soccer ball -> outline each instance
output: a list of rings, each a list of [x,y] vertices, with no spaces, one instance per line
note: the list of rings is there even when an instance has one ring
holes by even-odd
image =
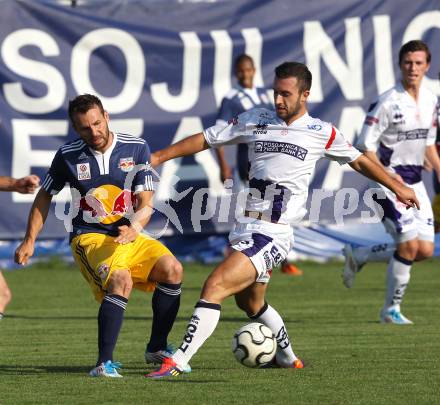
[[[255,322],[243,326],[235,332],[232,341],[232,350],[237,360],[245,366],[253,368],[261,367],[271,362],[276,353],[277,345],[276,340],[271,330],[263,324]]]

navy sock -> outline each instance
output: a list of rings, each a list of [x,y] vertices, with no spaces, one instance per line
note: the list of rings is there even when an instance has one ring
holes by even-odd
[[[108,360],[113,361],[113,353],[123,321],[124,313],[128,300],[122,296],[116,295],[106,295],[101,304],[98,315],[98,343],[99,355],[97,365]]]
[[[146,348],[150,352],[154,352],[165,349],[167,345],[167,339],[168,335],[171,330],[177,315],[180,306],[181,288],[181,283],[177,284],[163,283],[158,283],[154,292],[152,299],[153,319],[150,340]]]

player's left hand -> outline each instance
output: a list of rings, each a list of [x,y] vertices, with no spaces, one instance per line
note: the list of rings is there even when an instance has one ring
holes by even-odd
[[[402,185],[396,192],[396,196],[399,201],[406,205],[407,209],[411,208],[415,208],[420,209],[420,204],[413,189],[404,185]]]
[[[117,243],[122,244],[126,244],[134,241],[137,237],[139,233],[134,227],[124,225],[118,227],[119,233],[118,237],[116,237],[114,241]]]
[[[16,191],[23,194],[33,194],[36,190],[40,184],[40,180],[38,176],[34,175],[30,175],[25,177],[24,177],[17,180],[14,186],[15,191]]]

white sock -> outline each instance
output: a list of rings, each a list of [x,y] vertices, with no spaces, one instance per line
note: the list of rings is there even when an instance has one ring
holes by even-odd
[[[395,309],[400,311],[400,307],[405,291],[410,279],[410,270],[412,265],[412,261],[400,257],[396,252],[390,261],[387,270],[387,288],[384,307],[386,309]]]
[[[396,250],[396,245],[392,243],[390,244],[385,243],[371,246],[365,246],[358,247],[353,249],[353,254],[358,264],[362,265],[367,262],[387,262],[391,259],[393,255]]]
[[[249,318],[262,323],[271,329],[275,336],[277,341],[277,348],[276,359],[278,364],[282,367],[291,367],[293,363],[297,358],[293,351],[285,325],[279,313],[272,307],[266,303],[265,304],[262,309],[255,315]]]
[[[183,366],[187,365],[193,356],[214,331],[218,323],[220,317],[221,307],[220,305],[207,302],[203,300],[199,300],[196,305],[193,314],[187,327],[187,330],[183,339],[182,343],[172,357],[173,359],[178,365]]]

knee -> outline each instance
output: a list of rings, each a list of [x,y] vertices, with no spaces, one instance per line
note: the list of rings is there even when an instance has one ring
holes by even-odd
[[[419,249],[419,245],[417,240],[413,240],[415,241],[410,241],[402,244],[398,247],[397,252],[399,256],[403,258],[411,261],[415,260],[416,257]]]
[[[415,260],[418,261],[419,261],[432,257],[434,253],[434,244],[430,245],[423,244],[419,246]]]
[[[127,298],[130,294],[133,286],[133,282],[129,270],[118,270],[113,272],[110,276],[108,283],[108,293],[113,294],[121,295]]]
[[[176,259],[174,257],[170,257],[166,262],[163,267],[163,273],[165,278],[165,282],[173,284],[177,284],[182,282],[183,276],[183,267],[181,263]]]
[[[1,302],[2,300],[4,305],[10,304],[9,303],[12,299],[12,294],[10,289],[6,286],[1,292],[0,290]]]

